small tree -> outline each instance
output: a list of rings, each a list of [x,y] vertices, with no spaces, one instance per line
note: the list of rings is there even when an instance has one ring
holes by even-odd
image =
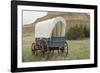
[[[90,37],[90,30],[88,28],[87,29],[85,25],[84,27],[84,31],[85,37]]]
[[[70,28],[66,34],[67,35],[67,39],[72,40],[82,39],[86,37],[89,37],[90,36],[90,32],[89,29],[86,28],[86,26],[80,25],[79,28],[76,24],[76,26]]]

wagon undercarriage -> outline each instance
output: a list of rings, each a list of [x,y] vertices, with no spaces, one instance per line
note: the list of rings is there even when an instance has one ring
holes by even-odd
[[[47,55],[49,59],[49,55],[54,53],[55,51],[58,52],[58,55],[62,55],[64,56],[67,57],[68,54],[68,45],[67,43],[65,37],[52,37],[52,38],[43,38],[46,41],[47,44],[44,47],[43,44],[41,45],[41,41],[43,40],[41,38],[36,38],[36,43],[35,44],[34,47],[35,48],[33,52],[33,54],[37,53],[37,54],[41,54],[41,55]],[[43,46],[43,47],[42,46]],[[38,52],[39,51],[39,52]]]

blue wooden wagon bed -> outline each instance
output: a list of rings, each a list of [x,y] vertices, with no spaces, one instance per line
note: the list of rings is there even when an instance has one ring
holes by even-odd
[[[50,38],[45,38],[46,42],[47,40],[48,48],[58,48],[65,47],[66,38],[64,37],[54,37]],[[41,38],[36,38],[36,45],[40,45]]]

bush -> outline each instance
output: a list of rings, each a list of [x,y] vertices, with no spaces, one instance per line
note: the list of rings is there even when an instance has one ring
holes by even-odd
[[[82,26],[82,24],[80,27],[76,26],[75,27],[71,27],[66,34],[67,36],[68,41],[69,40],[73,40],[82,39],[86,37],[89,37],[90,33],[89,29],[86,28],[86,26]]]
[[[90,37],[90,30],[85,27],[87,26],[84,26],[84,31],[85,37]]]

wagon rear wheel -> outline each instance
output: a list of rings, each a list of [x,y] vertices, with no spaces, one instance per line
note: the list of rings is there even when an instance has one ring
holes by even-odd
[[[34,55],[36,55],[36,44],[34,43],[32,43],[31,48],[33,56]]]

